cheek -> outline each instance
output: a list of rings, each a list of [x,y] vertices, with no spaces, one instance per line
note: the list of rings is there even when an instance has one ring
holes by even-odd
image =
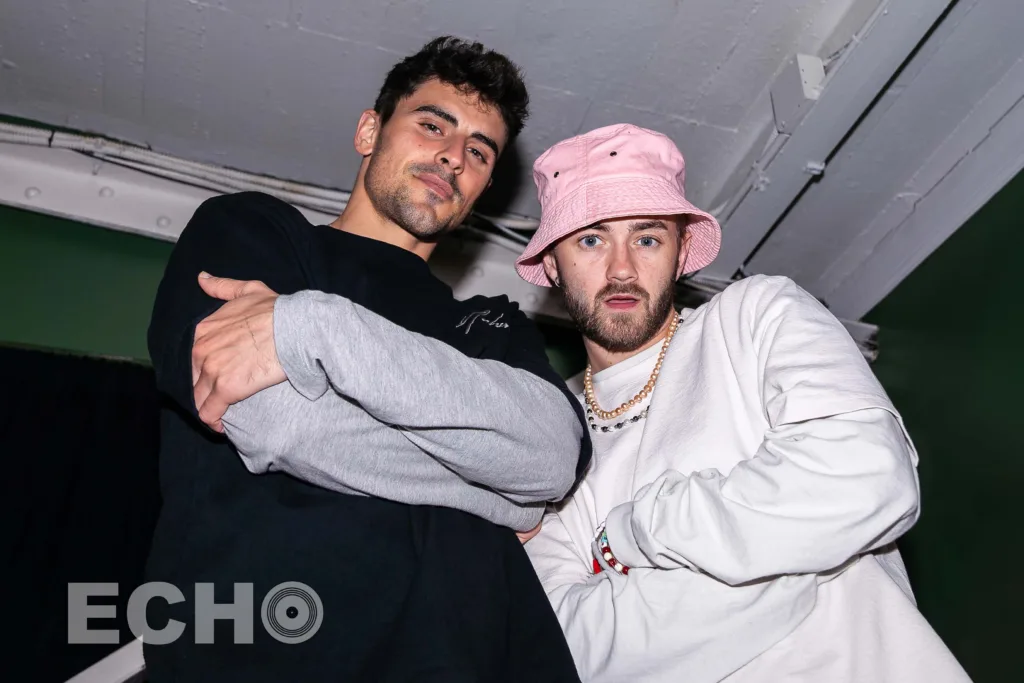
[[[568,242],[564,242],[555,247],[555,256],[563,276],[567,282],[572,283],[577,291],[588,291],[594,283],[603,280],[604,274],[601,264],[601,255],[595,250],[588,251],[577,248],[575,244]]]
[[[649,291],[653,291],[663,287],[666,281],[670,281],[675,279],[675,272],[673,268],[673,262],[664,258],[662,255],[655,258],[645,258],[641,259],[636,263],[639,283],[643,288]]]
[[[403,167],[413,163],[423,163],[429,160],[430,150],[424,139],[420,136],[409,135],[390,141],[388,147],[389,155],[393,160],[395,165]]]
[[[569,282],[572,289],[576,296],[589,302],[593,301],[597,294],[606,284],[592,269],[586,268],[575,271],[574,277],[569,278]],[[573,265],[575,270],[575,262]]]
[[[489,176],[482,174],[475,174],[468,178],[465,174],[460,180],[460,189],[467,203],[472,203],[482,195],[486,189]]]

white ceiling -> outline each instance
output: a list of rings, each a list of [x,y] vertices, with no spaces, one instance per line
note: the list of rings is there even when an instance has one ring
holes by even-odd
[[[510,169],[516,181],[497,184],[491,206],[534,217],[538,210],[528,166],[539,153],[558,140],[596,127],[626,121],[663,131],[679,144],[688,160],[688,190],[696,203],[708,206],[772,115],[766,89],[785,60],[798,52],[816,53],[849,37],[878,0],[453,0],[69,0],[0,0],[0,112],[140,143],[177,156],[340,189],[350,189],[359,162],[350,143],[359,112],[371,105],[387,71],[395,62],[438,34],[451,34],[478,39],[513,58],[525,69],[534,110]],[[845,25],[842,20],[855,4],[859,6]]]

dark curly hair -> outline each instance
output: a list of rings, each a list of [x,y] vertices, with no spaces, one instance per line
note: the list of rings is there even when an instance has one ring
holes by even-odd
[[[411,95],[421,85],[433,77],[464,92],[477,94],[485,104],[497,107],[507,128],[509,144],[519,135],[528,117],[529,97],[519,67],[502,54],[488,49],[478,42],[469,42],[450,36],[434,38],[418,52],[402,60],[390,70],[373,107],[385,124],[393,114],[399,101]]]

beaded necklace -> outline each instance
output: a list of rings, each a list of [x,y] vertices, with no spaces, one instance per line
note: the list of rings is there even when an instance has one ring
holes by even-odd
[[[640,403],[652,392],[660,372],[663,361],[670,343],[679,325],[680,319],[677,315],[670,324],[654,368],[646,384],[634,397],[626,401],[613,410],[609,411],[602,410],[598,405],[593,385],[593,376],[591,364],[587,365],[584,376],[584,392],[587,405],[588,420],[595,431],[597,427],[592,415],[604,420],[613,420]],[[646,417],[647,408],[643,412],[632,418],[616,424],[609,428],[602,427],[600,431],[611,431],[611,429],[620,429],[627,424],[636,422]]]

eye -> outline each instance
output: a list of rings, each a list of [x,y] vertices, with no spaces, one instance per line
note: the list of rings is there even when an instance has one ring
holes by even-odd
[[[599,245],[602,239],[597,235],[592,234],[590,235],[586,235],[580,238],[579,243],[582,247],[587,248],[593,248]]]
[[[427,122],[425,122],[420,124],[423,128],[434,134],[439,134],[442,132],[440,128],[434,124]]]
[[[648,248],[657,246],[660,242],[657,238],[648,235],[640,237],[637,241],[637,244],[642,247]]]
[[[470,153],[478,158],[478,160],[485,164],[489,162],[485,154],[475,148],[469,148]]]

